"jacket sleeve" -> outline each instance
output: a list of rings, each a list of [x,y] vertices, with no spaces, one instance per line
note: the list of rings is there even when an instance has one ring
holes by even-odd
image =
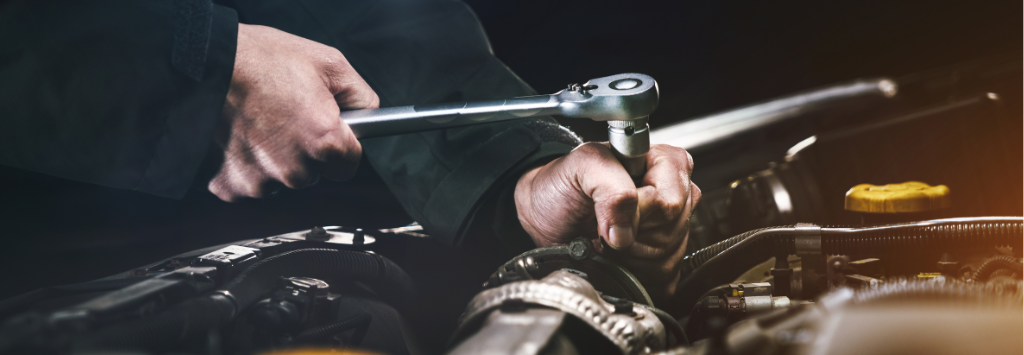
[[[178,199],[187,191],[206,152],[225,99],[233,70],[238,21],[234,10],[214,5],[208,0],[159,1],[153,0],[67,0],[49,1],[28,0],[7,2],[0,9],[0,164],[79,181],[149,193]]]
[[[382,107],[461,101],[496,99],[532,95],[536,93],[493,55],[486,36],[476,17],[466,4],[449,0],[355,0],[351,1],[309,0],[298,6],[289,1],[233,2],[242,22],[266,25],[338,48],[380,96]],[[532,248],[532,243],[519,226],[511,193],[519,176],[528,169],[564,155],[581,142],[577,136],[547,118],[510,121],[362,140],[364,155],[408,214],[425,227],[431,236],[450,246],[464,246],[476,243],[494,245],[495,239],[506,253]]]
[[[403,205],[404,209],[434,237],[446,244],[457,247],[496,243],[507,254],[533,248],[532,243],[519,224],[512,199],[516,181],[526,170],[566,154],[580,144],[579,138],[549,117],[509,121],[364,140],[363,145],[369,161]],[[342,52],[354,57],[352,62],[380,95],[384,103],[391,106],[462,101],[497,99],[537,94],[493,55],[485,34],[475,16],[466,5],[453,1],[380,1],[350,26]]]

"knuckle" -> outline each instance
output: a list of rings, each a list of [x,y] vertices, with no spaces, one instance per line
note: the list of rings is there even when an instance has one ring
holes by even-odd
[[[371,90],[368,94],[370,96],[369,97],[366,104],[365,103],[366,108],[379,108],[380,106],[380,101],[379,97],[376,93]]]
[[[287,187],[293,189],[297,189],[302,188],[307,186],[309,182],[309,175],[306,171],[302,170],[291,170],[284,173],[280,181],[282,183]]]
[[[329,68],[336,69],[343,69],[345,66],[346,60],[342,53],[336,48],[324,45],[321,45],[321,49],[320,58],[324,66]]]
[[[682,196],[670,196],[658,200],[658,208],[662,210],[667,220],[673,220],[682,215],[684,208],[684,200]]]
[[[270,178],[283,184],[287,187],[294,189],[304,187],[308,179],[308,175],[304,166],[298,164],[294,165],[272,165],[264,167]],[[258,190],[262,190],[262,186],[266,179],[262,179],[246,185],[253,186]]]
[[[638,195],[635,189],[615,189],[606,193],[598,203],[613,205],[627,204],[631,203],[635,204],[638,200]]]

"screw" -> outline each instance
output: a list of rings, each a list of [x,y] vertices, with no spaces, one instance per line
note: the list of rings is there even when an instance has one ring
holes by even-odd
[[[588,242],[584,239],[580,238],[572,241],[569,246],[569,253],[572,258],[576,260],[581,260],[587,256],[588,249],[586,243]]]

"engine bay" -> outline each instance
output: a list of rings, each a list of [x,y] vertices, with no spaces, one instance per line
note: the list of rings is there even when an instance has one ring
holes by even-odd
[[[0,301],[0,353],[248,354],[318,352],[410,354],[691,354],[1016,353],[1020,350],[1024,301],[1022,175],[1019,61],[984,61],[898,78],[868,78],[800,93],[656,129],[650,141],[687,148],[701,167],[693,179],[705,192],[692,218],[682,276],[671,299],[655,301],[632,272],[596,251],[588,240],[580,238],[567,245],[538,248],[503,261],[491,254],[445,249],[418,225],[377,230],[360,226],[323,226],[203,248],[94,281],[43,289]]]

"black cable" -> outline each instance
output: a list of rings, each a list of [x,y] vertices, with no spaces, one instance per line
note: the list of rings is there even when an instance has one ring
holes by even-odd
[[[690,342],[681,324],[673,317],[667,313],[657,308],[639,303],[633,302],[636,305],[644,308],[654,313],[667,329],[675,336],[677,344],[669,347],[677,346],[681,344],[685,346],[689,346]]]

